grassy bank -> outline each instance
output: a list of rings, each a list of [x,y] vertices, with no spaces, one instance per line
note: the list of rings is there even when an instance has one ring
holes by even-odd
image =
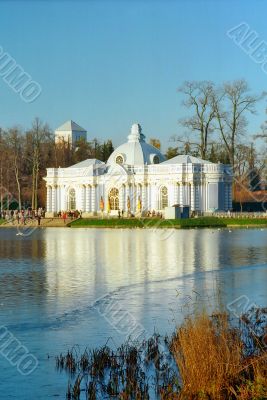
[[[0,218],[0,225],[1,225],[6,221],[4,219]]]
[[[125,219],[112,218],[108,219],[100,219],[96,218],[84,219],[82,218],[68,224],[68,226],[75,228],[84,227],[101,228],[201,228],[208,227],[247,226],[267,226],[267,219],[259,218],[228,218],[206,217],[201,217],[197,218],[169,220],[153,218],[143,218],[139,219],[135,218]]]
[[[229,321],[229,315],[223,312],[217,313],[210,316],[204,312],[187,318],[182,326],[176,330],[171,337],[165,337],[155,334],[150,338],[143,340],[139,343],[128,341],[115,350],[106,345],[100,348],[85,351],[80,354],[77,348],[71,350],[65,355],[61,355],[56,358],[57,368],[61,371],[67,371],[71,378],[66,395],[67,399],[80,399],[80,395],[87,399],[94,400],[105,398],[115,398],[119,400],[126,400],[138,399],[147,400],[151,399],[168,400],[262,400],[267,398],[267,364],[266,349],[267,341],[263,331],[266,327],[266,309],[257,309],[244,315],[240,318],[239,327],[232,327]]]

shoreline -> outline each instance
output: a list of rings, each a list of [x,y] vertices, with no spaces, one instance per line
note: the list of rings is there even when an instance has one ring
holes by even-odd
[[[162,229],[185,230],[200,229],[198,230],[207,229],[216,229],[220,230],[235,229],[256,229],[263,228],[267,229],[267,225],[252,225],[248,226],[240,225],[230,225],[223,227],[215,227],[217,226],[209,227],[204,226],[200,227],[184,227],[180,226],[168,227],[142,227],[144,228],[139,227],[119,226],[115,227],[109,226],[96,226],[98,225],[70,227],[66,226],[50,226],[35,226],[31,228],[38,229],[62,229],[66,228],[79,229],[99,229],[99,230],[103,229],[118,230],[118,229],[122,230],[135,230],[133,229],[140,230],[140,229],[149,230]],[[0,231],[1,228],[6,229],[16,229],[19,227],[13,226],[0,227]],[[26,229],[29,227],[20,227],[21,230]]]
[[[82,227],[91,228],[111,228],[115,229],[118,228],[122,229],[127,228],[134,229],[132,228],[147,229],[174,229],[207,228],[246,228],[267,228],[267,218],[245,218],[241,219],[237,218],[220,218],[210,216],[212,217],[203,217],[184,219],[164,219],[152,218],[130,219],[78,219],[68,224],[71,228],[78,228]]]
[[[152,218],[147,218],[117,219],[119,218],[101,219],[94,218],[84,219],[80,218],[72,221],[68,221],[64,224],[62,220],[57,218],[52,219],[42,220],[41,225],[37,225],[35,220],[32,224],[21,225],[17,224],[12,224],[4,222],[0,223],[0,228],[6,229],[10,228],[12,229],[23,230],[41,228],[69,228],[108,229],[161,229],[201,229],[205,228],[212,229],[248,229],[267,228],[267,218],[243,218],[245,219],[237,218],[200,217],[197,218],[181,219],[175,220]]]

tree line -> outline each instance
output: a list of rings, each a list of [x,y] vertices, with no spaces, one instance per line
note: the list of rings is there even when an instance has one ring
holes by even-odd
[[[17,126],[5,130],[0,128],[0,200],[1,208],[5,209],[13,206],[20,209],[26,207],[30,207],[35,210],[38,206],[45,206],[46,200],[46,194],[45,183],[42,178],[46,175],[46,168],[68,167],[74,164],[89,158],[96,158],[102,161],[107,161],[109,155],[113,152],[114,148],[111,140],[101,142],[96,138],[89,142],[81,140],[74,146],[63,140],[56,144],[55,137],[48,124],[42,122],[39,118],[35,118],[30,129],[25,132],[21,127]]]
[[[170,158],[182,153],[190,154],[215,163],[219,162],[231,165],[234,173],[234,197],[246,196],[248,192],[265,189],[266,173],[266,148],[260,143],[255,145],[257,139],[261,139],[267,142],[267,122],[263,123],[258,132],[247,132],[249,115],[256,114],[258,103],[266,98],[266,92],[252,94],[246,81],[242,79],[217,85],[209,81],[201,81],[185,82],[178,90],[183,98],[182,104],[188,111],[189,115],[179,121],[180,126],[183,130],[182,134],[173,136],[171,140],[175,145],[168,148],[166,156]]]

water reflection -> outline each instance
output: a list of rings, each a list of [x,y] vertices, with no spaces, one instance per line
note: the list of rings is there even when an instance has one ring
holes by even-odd
[[[34,296],[43,297],[43,301],[54,300],[60,302],[76,300],[80,302],[92,300],[105,293],[134,285],[143,285],[144,291],[147,284],[156,281],[161,282],[206,271],[257,264],[265,264],[267,258],[266,231],[254,230],[239,230],[231,232],[227,230],[201,230],[173,231],[171,236],[166,240],[162,240],[162,235],[156,231],[142,230],[92,230],[82,229],[76,230],[46,229],[35,231],[31,237],[17,237],[14,230],[1,230],[0,251],[0,294],[12,303],[18,298],[26,300]],[[235,280],[241,279],[232,272],[232,278],[228,280],[229,286],[234,285]],[[206,287],[198,287],[199,291]]]
[[[179,323],[188,304],[192,308],[205,304],[209,306],[214,300],[213,293],[219,293],[219,301],[226,304],[241,295],[247,295],[251,301],[266,306],[267,258],[267,230],[194,230],[173,230],[166,241],[162,239],[167,236],[158,231],[140,229],[135,230],[83,229],[37,229],[31,237],[16,237],[16,229],[0,229],[0,325],[6,325],[39,359],[40,367],[34,374],[34,387],[0,358],[1,376],[1,393],[5,399],[20,398],[20,393],[25,393],[25,400],[30,398],[47,399],[56,396],[64,399],[66,380],[54,373],[54,357],[47,358],[48,353],[53,356],[78,343],[81,347],[103,345],[110,336],[117,345],[123,340],[105,319],[101,318],[91,304],[98,298],[108,293],[111,302],[115,297],[120,303],[121,308],[130,312],[151,334],[155,328],[163,333],[172,331],[175,323]],[[14,375],[20,392],[14,395]]]
[[[0,233],[0,253],[1,261],[11,259],[15,260],[26,259],[37,259],[44,258],[46,254],[46,244],[43,240],[39,240],[43,237],[42,236],[41,232],[37,232],[30,236],[17,236],[17,228],[11,229],[2,229]]]
[[[88,295],[95,297],[99,292],[115,290],[120,287],[155,281],[162,281],[189,274],[193,272],[219,268],[221,248],[219,239],[220,233],[215,231],[211,239],[209,231],[174,231],[172,236],[167,240],[161,240],[161,236],[157,232],[140,230],[128,231],[102,230],[94,231],[81,229],[73,235],[73,231],[60,236],[56,235],[51,239],[51,232],[45,231],[46,249],[45,265],[46,269],[46,282],[49,293],[56,292],[58,296],[67,296],[79,291],[79,296]]]

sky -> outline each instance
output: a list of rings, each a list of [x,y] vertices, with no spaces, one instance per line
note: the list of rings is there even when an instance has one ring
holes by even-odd
[[[178,121],[189,113],[181,104],[182,98],[177,89],[186,80],[211,80],[218,84],[226,81],[243,78],[247,80],[253,92],[258,93],[267,90],[267,75],[256,62],[227,36],[228,30],[245,21],[261,40],[267,40],[266,1],[189,0],[121,1],[110,0],[86,1],[11,1],[0,1],[0,47],[14,59],[42,88],[40,96],[33,102],[27,103],[0,77],[0,126],[5,127],[20,125],[26,130],[37,115],[54,129],[66,121],[72,119],[88,131],[88,139],[97,137],[103,140],[111,138],[115,145],[124,142],[134,122],[140,123],[147,138],[159,138],[165,148],[172,143],[168,141],[172,135],[182,134],[184,130]],[[258,115],[249,117],[249,134],[257,132],[265,118],[266,100],[257,105]]]

